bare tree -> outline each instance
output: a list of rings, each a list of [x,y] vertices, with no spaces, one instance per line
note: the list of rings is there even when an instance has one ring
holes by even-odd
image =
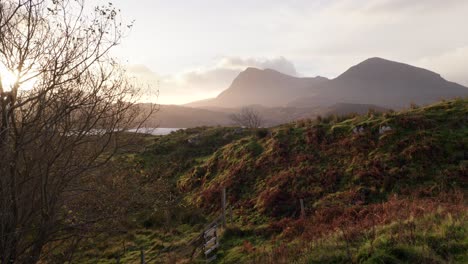
[[[108,162],[123,142],[124,131],[130,128],[138,127],[151,111],[141,115],[136,104],[140,90],[129,82],[123,69],[110,55],[109,51],[121,41],[122,33],[118,10],[111,5],[96,7],[90,16],[84,15],[84,0],[0,0],[0,251],[0,263],[37,263],[53,249],[50,243],[68,239],[104,216],[97,214],[92,218],[86,217],[76,208],[70,209],[73,200],[85,191],[82,183],[98,176],[98,169]],[[9,74],[15,75],[15,79],[7,85],[3,77]]]
[[[262,118],[258,112],[252,108],[246,107],[242,108],[240,112],[236,114],[232,114],[230,117],[233,122],[237,125],[244,127],[251,128],[258,128],[262,126],[264,122]]]

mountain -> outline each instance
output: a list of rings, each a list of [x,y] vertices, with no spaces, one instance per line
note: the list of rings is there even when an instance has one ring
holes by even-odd
[[[379,58],[370,58],[352,67],[336,78],[331,80],[323,77],[309,78],[299,78],[286,75],[270,69],[263,70],[249,68],[239,74],[232,84],[216,98],[191,103],[186,106],[203,108],[210,107],[223,107],[232,108],[250,105],[260,105],[270,107],[281,107],[285,106],[298,108],[319,107],[329,107],[338,103],[369,104],[398,109],[406,107],[411,103],[422,104],[428,104],[443,99],[468,96],[468,88],[444,79],[437,73],[410,65]]]
[[[447,81],[438,74],[431,71],[406,64],[400,63],[379,58],[372,58],[364,61],[359,64],[354,66],[336,78],[329,81],[320,89],[320,93],[315,93],[308,97],[295,100],[289,103],[290,106],[330,105],[337,102],[341,102],[363,104],[372,104],[394,108],[400,108],[407,107],[410,103],[423,104],[428,104],[441,99],[447,99],[458,97],[468,96],[468,89],[461,85]]]
[[[269,127],[300,119],[312,118],[318,115],[344,114],[355,113],[361,114],[366,113],[370,108],[380,112],[384,112],[391,108],[398,109],[407,107],[412,103],[423,105],[443,99],[468,96],[468,88],[452,82],[447,81],[438,74],[428,70],[401,63],[378,58],[370,58],[352,67],[335,79],[328,79],[323,77],[307,78],[300,78],[291,76],[269,69],[261,70],[253,68],[248,68],[237,76],[228,89],[222,92],[218,97],[191,103],[184,106],[165,105],[161,107],[161,111],[151,120],[151,125],[157,125],[161,127],[182,127],[186,128],[200,126],[230,125],[233,123],[229,117],[232,113],[238,113],[242,107],[251,107],[264,119],[264,126]]]
[[[248,68],[237,76],[228,89],[224,91],[215,98],[191,103],[185,105],[192,107],[229,107],[233,108],[240,107],[247,105],[258,104],[269,107],[285,106],[288,102],[304,95],[310,95],[313,90],[313,88],[328,81],[328,79],[323,77],[309,78],[300,78],[291,76],[269,69],[261,70],[254,68]]]

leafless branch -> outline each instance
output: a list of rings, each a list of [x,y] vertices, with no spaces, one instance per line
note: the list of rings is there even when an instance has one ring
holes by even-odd
[[[0,2],[0,64],[16,76],[16,80],[7,87],[0,71],[0,263],[37,263],[53,241],[68,239],[79,232],[64,234],[63,230],[75,230],[86,227],[95,222],[96,217],[85,218],[76,206],[70,213],[70,206],[79,192],[81,184],[100,175],[96,172],[110,161],[122,144],[128,144],[129,137],[123,131],[140,126],[152,112],[152,108],[141,111],[137,105],[140,94],[139,87],[130,82],[123,67],[114,61],[109,52],[114,47],[119,44],[122,36],[121,23],[118,17],[119,11],[111,5],[95,7],[92,16],[84,16],[84,0],[7,0]]]
[[[236,125],[249,128],[258,128],[262,126],[264,122],[262,118],[258,112],[252,108],[242,108],[240,112],[236,114],[232,114],[230,117],[231,119]]]

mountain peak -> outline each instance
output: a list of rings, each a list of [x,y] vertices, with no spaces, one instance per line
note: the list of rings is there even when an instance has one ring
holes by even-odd
[[[399,79],[428,80],[434,80],[442,79],[440,75],[434,72],[407,64],[389,60],[377,57],[373,57],[365,60],[362,62],[350,68],[338,77],[335,79],[342,80],[358,79],[361,80],[372,80],[380,82],[384,82],[389,79],[394,80]]]
[[[399,62],[394,61],[378,57],[371,57],[352,67],[350,68],[359,67],[401,67],[418,68],[413,66]]]
[[[372,57],[367,59],[362,62],[361,61],[361,65],[363,63],[397,63],[397,62],[389,60],[379,57]]]
[[[243,71],[244,73],[251,72],[261,72],[262,70],[258,68],[252,67],[248,67]]]
[[[272,74],[287,75],[285,74],[280,72],[276,70],[268,68],[262,69],[257,68],[253,67],[249,67],[239,74]]]
[[[265,106],[284,106],[290,101],[309,93],[313,88],[325,80],[321,78],[300,78],[288,75],[272,69],[260,69],[252,67],[248,67],[236,77],[229,88],[218,95],[216,101],[225,107],[240,107],[255,104],[261,104]]]

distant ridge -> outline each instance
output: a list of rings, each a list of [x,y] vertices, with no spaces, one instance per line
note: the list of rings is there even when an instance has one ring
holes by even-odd
[[[146,125],[150,127],[171,128],[189,128],[203,126],[230,126],[235,125],[230,117],[231,114],[240,112],[240,108],[213,108],[207,109],[173,105],[160,105],[158,113],[152,117],[147,121]],[[291,107],[266,107],[258,105],[251,105],[247,107],[254,109],[264,120],[263,126],[270,127],[290,122],[295,120],[313,118],[319,115],[328,116],[333,114],[342,115],[353,113],[362,114],[366,113],[371,109],[380,112],[386,112],[388,109],[373,105],[342,103],[338,103],[328,107],[303,108]],[[149,108],[149,104],[141,104],[142,109]]]
[[[458,84],[446,81],[438,74],[428,70],[401,63],[378,58],[370,58],[352,67],[336,78],[327,82],[323,90],[318,94],[292,101],[289,105],[298,106],[308,106],[312,104],[328,104],[336,102],[342,102],[364,104],[372,104],[394,108],[402,108],[407,106],[411,103],[424,104],[428,104],[443,99],[467,96],[468,92],[467,88]]]
[[[444,79],[437,73],[421,68],[380,58],[375,57],[366,60],[352,67],[336,78],[331,80],[323,77],[309,78],[299,78],[280,73],[271,69],[261,70],[253,68],[248,68],[239,74],[229,87],[216,98],[190,103],[186,106],[197,107],[221,107],[236,108],[248,105],[261,105],[269,107],[327,107],[339,103],[362,104],[372,104],[387,108],[406,108],[410,103],[427,104],[443,99],[468,96],[468,88]]]
[[[186,128],[202,126],[217,126],[215,125],[225,126],[230,125],[232,122],[229,117],[228,113],[204,109],[173,105],[160,105],[157,114],[153,115],[146,123],[146,125],[151,127],[172,128]],[[147,109],[151,106],[148,104],[142,104],[139,106],[143,109]]]

